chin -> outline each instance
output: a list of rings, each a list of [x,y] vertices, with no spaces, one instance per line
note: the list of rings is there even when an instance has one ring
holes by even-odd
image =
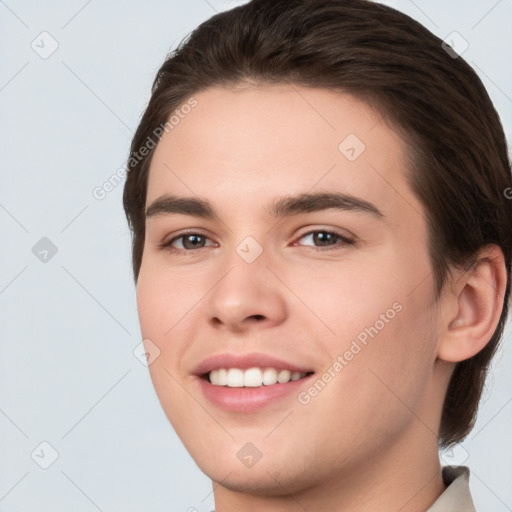
[[[303,474],[301,479],[299,475],[285,474],[279,471],[269,471],[263,467],[258,470],[254,468],[242,470],[238,469],[222,474],[217,467],[213,472],[202,471],[216,484],[237,493],[269,497],[273,497],[288,496],[292,493],[298,492],[310,486],[311,481]]]
[[[216,484],[237,493],[261,496],[287,496],[291,493],[297,493],[313,486],[315,478],[319,475],[311,468],[304,467],[290,457],[289,454],[281,460],[272,459],[264,456],[255,464],[251,467],[246,467],[236,458],[215,456],[205,460],[198,456],[195,460],[201,471]]]

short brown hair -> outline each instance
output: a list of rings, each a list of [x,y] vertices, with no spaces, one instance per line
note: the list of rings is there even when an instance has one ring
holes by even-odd
[[[481,81],[471,67],[447,48],[442,41],[420,24],[401,12],[367,0],[254,0],[247,4],[214,16],[203,23],[170,54],[158,72],[153,84],[151,99],[133,138],[123,199],[125,211],[133,237],[132,256],[134,277],[137,282],[143,252],[145,233],[145,207],[148,175],[153,148],[141,159],[139,152],[159,127],[165,124],[176,109],[194,94],[211,86],[287,83],[350,93],[374,107],[388,124],[400,133],[408,144],[410,165],[408,177],[412,189],[426,209],[429,233],[428,246],[437,293],[441,290],[451,267],[468,268],[478,250],[488,243],[497,244],[503,252],[507,269],[507,284],[502,313],[493,337],[478,354],[457,364],[449,384],[439,428],[440,446],[445,447],[466,437],[473,427],[488,368],[503,333],[508,307],[512,253],[512,201],[505,198],[504,191],[511,187],[510,165],[504,132],[498,115]]]

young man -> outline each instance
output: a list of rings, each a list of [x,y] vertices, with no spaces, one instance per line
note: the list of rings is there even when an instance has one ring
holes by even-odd
[[[151,378],[169,420],[201,470],[212,479],[217,512],[246,511],[403,511],[474,511],[468,485],[468,467],[441,467],[437,450],[462,440],[473,426],[488,366],[502,334],[507,311],[512,253],[512,203],[503,194],[512,185],[506,143],[500,121],[480,80],[468,65],[421,25],[396,10],[363,0],[256,0],[207,20],[165,61],[154,83],[152,97],[132,142],[123,202],[133,234],[133,262],[140,322],[148,353],[160,352],[150,366]]]

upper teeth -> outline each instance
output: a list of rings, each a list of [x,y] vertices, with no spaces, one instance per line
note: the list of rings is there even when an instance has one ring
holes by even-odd
[[[231,368],[227,369],[223,368],[210,371],[208,375],[211,384],[219,386],[238,387],[259,387],[263,385],[272,385],[278,383],[286,383],[290,381],[294,381],[304,377],[307,374],[303,372],[292,372],[288,370],[280,370],[273,368],[261,368],[256,367],[244,370],[237,368]]]

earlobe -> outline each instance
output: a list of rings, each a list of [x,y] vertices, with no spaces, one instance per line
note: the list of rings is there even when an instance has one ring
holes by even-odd
[[[498,324],[502,311],[507,280],[507,273],[503,253],[497,245],[492,244],[486,246],[479,251],[476,261],[470,269],[460,275],[450,291],[445,297],[445,306],[450,311],[450,315],[444,318],[438,352],[438,358],[448,362],[459,362],[470,358],[482,350],[491,338]]]

